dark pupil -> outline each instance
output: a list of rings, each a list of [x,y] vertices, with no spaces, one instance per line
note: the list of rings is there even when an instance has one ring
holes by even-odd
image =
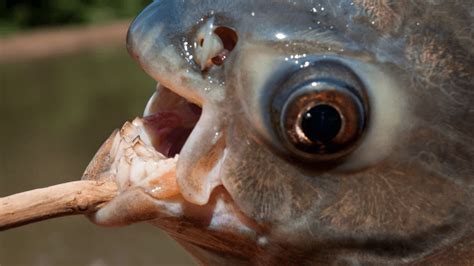
[[[338,134],[340,130],[342,125],[342,121],[339,112],[334,108],[328,105],[319,105],[314,107],[304,114],[302,121],[301,128],[303,132],[307,138],[314,142],[322,142],[324,143],[330,141],[335,138]]]

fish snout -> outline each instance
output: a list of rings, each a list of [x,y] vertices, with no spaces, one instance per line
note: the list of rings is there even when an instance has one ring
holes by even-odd
[[[130,54],[148,74],[163,86],[168,88],[191,102],[201,106],[206,102],[221,102],[225,99],[227,84],[224,64],[231,60],[230,56],[237,44],[238,38],[236,31],[223,23],[218,23],[218,19],[211,12],[204,16],[200,13],[198,15],[187,9],[184,3],[173,1],[155,1],[142,12],[131,24],[127,37],[127,48]]]

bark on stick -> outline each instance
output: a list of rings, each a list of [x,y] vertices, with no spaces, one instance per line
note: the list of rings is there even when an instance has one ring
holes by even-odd
[[[9,196],[0,199],[0,231],[39,221],[61,216],[83,214],[90,214],[98,210],[114,198],[117,194],[117,187],[115,183],[111,182],[85,181],[75,181],[45,188],[32,190]]]

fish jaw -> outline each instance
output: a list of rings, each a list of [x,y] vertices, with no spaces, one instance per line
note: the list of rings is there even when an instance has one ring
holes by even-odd
[[[179,159],[179,155],[169,158],[158,152],[152,144],[152,137],[147,132],[145,119],[137,118],[131,122],[126,122],[120,130],[116,130],[104,143],[88,166],[83,176],[84,180],[110,181],[116,183],[119,189],[119,195],[96,213],[89,216],[90,220],[99,226],[114,227],[128,225],[139,222],[148,222],[165,230],[172,236],[193,246],[223,252],[233,256],[238,256],[242,249],[233,251],[222,245],[222,241],[242,246],[244,242],[247,249],[258,249],[258,236],[262,229],[254,222],[243,215],[225,189],[221,187],[212,190],[212,197],[205,204],[197,205],[186,200],[179,189],[176,178],[176,171]]]

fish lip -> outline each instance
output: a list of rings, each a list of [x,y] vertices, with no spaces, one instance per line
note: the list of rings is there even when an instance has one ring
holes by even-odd
[[[191,203],[198,205],[203,205],[207,204],[215,188],[222,185],[221,176],[221,172],[227,152],[223,134],[218,137],[215,135],[209,136],[209,134],[200,135],[199,131],[203,126],[201,121],[207,119],[206,113],[213,112],[213,110],[207,110],[206,105],[200,108],[202,111],[188,136],[180,149],[176,168],[178,179],[178,186],[183,197]],[[195,154],[193,150],[198,150],[203,147],[194,145],[189,142],[198,142],[208,137],[213,137],[208,146],[217,147],[219,151],[217,159],[206,163],[208,167],[204,172],[200,171],[198,175],[205,175],[209,178],[203,183],[207,189],[202,196],[198,197],[189,192],[187,182],[179,182],[187,179],[186,176],[195,176],[194,171],[187,165],[195,166],[201,158],[199,156],[204,154]],[[193,103],[171,87],[171,88],[158,83],[157,90],[149,100],[144,111],[144,119],[152,117],[158,113],[163,108],[180,108],[184,101],[189,104]],[[145,131],[152,144],[154,141],[153,131],[157,130],[144,124]],[[160,149],[154,145],[155,150],[163,154]],[[210,117],[210,120],[213,121],[214,117]],[[164,154],[169,159],[168,154]],[[169,101],[173,102],[170,106]],[[162,104],[167,106],[160,106]]]

